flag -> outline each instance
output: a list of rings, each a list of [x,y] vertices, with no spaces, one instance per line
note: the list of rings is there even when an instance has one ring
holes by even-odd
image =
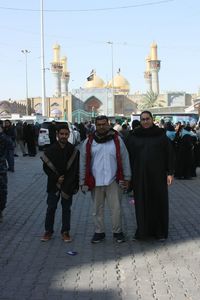
[[[94,78],[94,70],[92,70],[90,74],[87,78],[87,81],[92,81]]]

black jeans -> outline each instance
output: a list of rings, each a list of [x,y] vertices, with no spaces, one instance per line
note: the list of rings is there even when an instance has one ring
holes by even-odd
[[[45,223],[45,230],[48,232],[52,233],[55,231],[53,230],[54,224],[55,214],[57,207],[58,202],[60,198],[60,193],[48,193],[47,202],[48,207],[47,208]],[[70,230],[71,207],[72,203],[72,195],[69,199],[65,199],[61,197],[62,213],[62,224],[61,233],[65,232]]]

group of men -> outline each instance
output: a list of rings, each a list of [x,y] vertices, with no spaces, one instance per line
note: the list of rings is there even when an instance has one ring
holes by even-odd
[[[110,209],[111,214],[113,238],[120,244],[125,241],[122,225],[121,204],[123,190],[133,190],[135,201],[137,229],[133,239],[138,239],[155,238],[161,241],[165,240],[168,236],[168,197],[167,186],[172,183],[174,170],[173,161],[173,153],[171,145],[166,135],[163,130],[154,125],[152,115],[148,110],[141,113],[139,126],[133,130],[125,143],[120,136],[117,131],[112,128],[109,123],[108,117],[103,115],[96,117],[95,124],[96,130],[89,135],[81,146],[80,151],[68,142],[69,132],[69,128],[65,125],[60,125],[57,129],[57,141],[47,149],[42,157],[44,170],[48,177],[47,188],[47,208],[45,222],[45,232],[41,239],[43,241],[49,241],[52,237],[54,230],[54,222],[57,205],[60,198],[62,207],[62,218],[61,237],[66,242],[71,242],[70,225],[71,208],[73,195],[81,188],[82,192],[91,191],[93,206],[93,212],[95,229],[91,242],[95,244],[104,240],[106,235],[104,224],[104,213],[105,199]]]

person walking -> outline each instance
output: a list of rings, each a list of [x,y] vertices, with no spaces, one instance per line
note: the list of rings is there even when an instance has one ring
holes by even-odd
[[[6,135],[3,131],[3,122],[0,122],[0,223],[4,222],[3,221],[3,210],[5,209],[7,200],[7,168],[6,157],[8,149],[12,148],[12,142]]]
[[[52,144],[56,142],[56,123],[54,119],[48,127],[49,133],[50,144]]]
[[[190,126],[185,126],[187,127],[181,127],[179,134],[178,144],[176,162],[177,162],[176,167],[175,173],[175,177],[179,179],[191,179],[192,177],[196,177],[196,169],[194,151],[194,147],[196,140],[197,142],[197,137],[195,133],[192,131]]]
[[[9,148],[7,148],[6,161],[7,159],[8,167],[8,171],[12,172],[16,171],[14,169],[14,157],[15,139],[15,130],[13,125],[12,127],[12,124],[10,120],[5,120],[4,125],[4,132],[7,136],[10,139],[11,143],[9,143]]]
[[[72,144],[68,142],[70,132],[68,126],[65,124],[62,125],[58,126],[57,133],[57,141],[49,147],[47,149],[41,158],[43,162],[43,168],[48,177],[47,186],[47,191],[48,195],[47,200],[47,208],[45,222],[45,232],[41,240],[45,242],[51,240],[54,230],[54,224],[55,214],[57,207],[58,202],[61,197],[62,213],[62,222],[61,233],[62,239],[66,242],[71,242],[70,231],[70,220],[71,214],[72,196],[78,191],[79,187],[79,152]]]
[[[31,158],[32,157],[36,156],[37,151],[36,150],[35,135],[35,131],[34,124],[27,124],[24,128],[24,138],[27,144],[28,154]]]
[[[18,121],[18,123],[17,123],[15,128],[16,136],[16,149],[18,144],[19,146],[21,151],[23,156],[25,156],[23,157],[27,156],[27,154],[25,150],[24,141],[23,125],[22,121]]]
[[[172,184],[174,171],[174,157],[173,148],[170,141],[166,135],[164,130],[154,125],[152,113],[148,111],[143,111],[140,116],[140,120],[141,126],[135,129],[132,135],[130,135],[126,143],[130,156],[130,160],[132,172],[132,184],[134,196],[137,226],[137,228],[134,239],[138,239],[155,238],[163,242],[168,236],[168,190],[167,186]]]
[[[80,185],[82,190],[89,189],[91,192],[93,203],[93,211],[95,227],[95,232],[91,240],[92,243],[99,243],[105,239],[104,216],[104,212],[105,198],[111,211],[112,225],[113,236],[119,244],[120,243],[125,241],[124,235],[122,230],[121,209],[122,188],[119,185],[126,189],[131,178],[131,173],[128,153],[124,143],[117,132],[110,127],[108,117],[104,115],[96,117],[95,121],[96,129],[94,133],[88,136],[88,137],[84,142],[81,149],[80,160]]]

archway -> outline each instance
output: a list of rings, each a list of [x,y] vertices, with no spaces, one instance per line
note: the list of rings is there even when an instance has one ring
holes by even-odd
[[[93,113],[91,112],[97,113],[99,109],[102,105],[102,102],[94,96],[90,97],[84,104],[84,109],[85,111],[89,112]]]

